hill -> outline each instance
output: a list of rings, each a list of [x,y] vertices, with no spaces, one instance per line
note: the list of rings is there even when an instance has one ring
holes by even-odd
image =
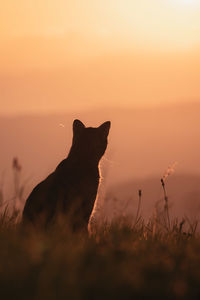
[[[72,134],[72,123],[74,118],[80,118],[88,126],[97,126],[106,120],[111,120],[112,124],[108,149],[101,165],[102,171],[102,186],[105,191],[109,190],[111,186],[124,182],[152,177],[156,178],[159,186],[159,180],[169,165],[177,160],[178,163],[175,171],[178,174],[194,174],[194,176],[198,176],[200,172],[199,156],[200,150],[200,121],[199,117],[200,113],[200,104],[194,104],[160,107],[149,109],[126,109],[118,108],[98,109],[91,111],[67,113],[63,113],[55,115],[39,115],[0,117],[0,139],[1,145],[0,168],[0,174],[5,173],[6,185],[9,192],[11,191],[10,179],[12,179],[11,166],[12,160],[14,156],[18,157],[22,166],[22,179],[29,178],[26,190],[27,195],[35,184],[49,174],[63,158],[67,156],[71,144]],[[195,179],[194,191],[198,190],[198,180]],[[184,189],[187,185],[183,183]],[[151,198],[156,198],[153,194]]]

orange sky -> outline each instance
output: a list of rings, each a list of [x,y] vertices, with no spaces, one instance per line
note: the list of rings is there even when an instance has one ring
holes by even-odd
[[[1,113],[32,112],[44,112],[104,106],[141,106],[187,101],[200,101],[200,0],[105,0],[100,1],[92,0],[42,0],[8,0],[1,3],[0,18],[0,95]]]

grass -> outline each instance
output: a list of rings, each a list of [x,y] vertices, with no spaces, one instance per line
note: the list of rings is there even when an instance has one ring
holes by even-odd
[[[161,299],[199,299],[200,295],[200,237],[193,229],[183,233],[181,225],[175,222],[170,231],[160,228],[155,232],[153,228],[153,220],[146,225],[141,221],[133,228],[127,226],[124,222],[119,220],[109,226],[105,227],[91,238],[86,235],[71,233],[66,224],[58,224],[45,232],[26,231],[8,217],[3,220],[0,227],[0,287],[1,299],[143,299],[148,298]]]
[[[128,222],[126,218],[120,218],[115,220],[109,225],[104,222],[92,237],[85,234],[71,232],[66,221],[55,225],[46,231],[35,231],[22,228],[18,220],[18,211],[14,210],[11,215],[5,207],[0,216],[0,295],[1,299],[71,299],[90,299],[100,300],[115,299],[200,299],[200,236],[197,230],[197,223],[192,224],[188,218],[181,221],[170,219],[165,182],[163,188],[164,192],[163,211],[156,209],[152,218],[146,224],[140,214],[140,207],[142,199],[142,190],[138,194],[138,205],[135,220]],[[15,195],[19,194],[16,188]]]

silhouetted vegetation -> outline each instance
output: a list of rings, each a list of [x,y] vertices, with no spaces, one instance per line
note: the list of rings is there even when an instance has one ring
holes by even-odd
[[[5,211],[1,216],[0,231],[0,287],[2,299],[141,299],[151,297],[157,299],[199,299],[200,293],[200,238],[196,231],[196,224],[190,225],[185,232],[184,228],[186,224],[176,221],[171,223],[171,228],[165,227],[165,221],[161,220],[162,215],[154,217],[146,224],[140,219],[131,228],[123,218],[110,224],[106,224],[93,236],[89,237],[85,234],[72,233],[65,222],[59,223],[45,231],[29,231],[16,224],[14,216],[10,217]]]
[[[163,176],[161,182],[163,189],[163,202],[155,206],[154,214],[146,223],[141,216],[142,189],[138,191],[138,203],[135,216],[133,219],[117,214],[115,219],[110,222],[102,219],[101,223],[95,223],[91,224],[90,236],[83,232],[72,232],[67,219],[61,219],[46,230],[25,228],[20,224],[18,208],[11,210],[3,196],[3,187],[1,186],[0,244],[0,290],[2,299],[126,299],[199,299],[200,295],[200,236],[197,229],[198,222],[191,222],[188,218],[172,220],[170,215],[165,177]],[[23,185],[20,179],[20,173],[21,167],[16,158],[13,162],[14,182],[18,184],[14,187],[13,206],[20,196],[19,192]]]

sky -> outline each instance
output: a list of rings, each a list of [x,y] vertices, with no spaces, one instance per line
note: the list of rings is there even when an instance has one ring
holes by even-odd
[[[200,1],[196,0],[98,0],[17,0],[1,0],[0,19],[0,98],[1,114],[8,114],[69,111],[76,110],[91,109],[99,107],[132,107],[139,106],[146,107],[173,103],[192,102],[199,102],[200,96]]]
[[[23,167],[23,178],[31,178],[29,189],[55,169],[56,164],[67,155],[70,146],[72,134],[72,123],[75,118],[79,118],[88,126],[99,126],[103,121],[110,120],[112,124],[107,152],[102,163],[102,172],[105,184],[124,182],[133,178],[146,178],[154,176],[159,179],[170,164],[178,161],[176,173],[199,174],[200,130],[199,114],[200,110],[200,0],[0,0],[0,118],[1,164],[0,177],[4,170],[8,171],[7,187],[10,192],[11,164],[13,157],[18,157]],[[180,194],[178,185],[176,194]],[[137,190],[144,187],[137,185]],[[189,184],[184,184],[186,189]]]

